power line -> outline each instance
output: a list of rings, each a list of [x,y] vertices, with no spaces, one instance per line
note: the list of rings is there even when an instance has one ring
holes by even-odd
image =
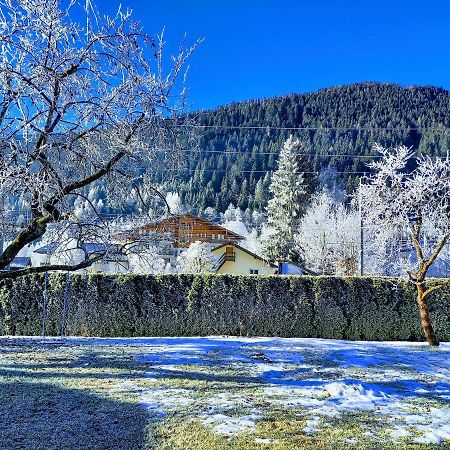
[[[436,128],[437,127],[422,127],[418,126],[410,127],[386,127],[368,126],[364,127],[362,126],[358,127],[350,126],[349,127],[343,126],[316,126],[294,127],[268,126],[260,125],[262,126],[242,125],[223,125],[189,124],[171,124],[175,128],[187,128],[210,129],[235,129],[270,131],[274,130],[297,131],[366,131],[370,132],[381,131],[435,131],[446,132],[450,130],[450,127],[444,126]]]
[[[295,156],[307,156],[316,158],[317,157],[327,158],[338,157],[357,159],[359,158],[364,159],[383,158],[383,155],[363,155],[359,154],[339,153],[314,153],[310,152],[308,153],[295,153]],[[227,154],[246,155],[253,156],[253,152],[246,150],[227,150],[223,151],[219,150],[182,150],[181,153],[208,154],[229,155]],[[257,152],[254,156],[265,155],[272,155],[279,156],[280,152]],[[437,155],[434,158],[446,160],[448,156],[437,156]],[[173,154],[173,152],[166,150],[162,150],[157,153],[168,153]]]
[[[384,155],[369,155],[347,154],[332,153],[328,154],[324,153],[313,153],[295,153],[296,156],[326,157],[336,157],[359,158],[382,158]],[[230,154],[245,155],[252,155],[253,151],[239,150],[227,150],[223,151],[217,150],[182,150],[183,153],[206,154],[211,154],[226,155]],[[257,152],[254,156],[265,155],[273,155],[278,156],[280,152]],[[157,153],[173,153],[166,150]]]
[[[232,168],[226,169],[169,169],[166,168],[162,169],[158,169],[155,173],[168,172],[178,172],[181,174],[184,172],[197,172],[195,171],[204,172],[213,172],[224,173],[232,171]],[[333,173],[338,174],[344,174],[349,175],[353,174],[358,175],[366,175],[370,173],[370,169],[363,171],[337,171]],[[239,170],[239,173],[271,173],[276,171],[278,169],[273,169],[269,170]],[[297,175],[304,174],[319,174],[323,171],[303,171],[299,172],[292,172]],[[138,167],[134,170],[148,170],[148,168]]]

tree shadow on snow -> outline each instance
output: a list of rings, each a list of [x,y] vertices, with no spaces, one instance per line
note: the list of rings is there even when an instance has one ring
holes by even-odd
[[[0,445],[1,449],[54,450],[105,450],[109,449],[136,450],[145,449],[145,429],[148,417],[145,411],[137,405],[123,403],[79,390],[66,389],[46,383],[29,383],[16,381],[0,384]]]

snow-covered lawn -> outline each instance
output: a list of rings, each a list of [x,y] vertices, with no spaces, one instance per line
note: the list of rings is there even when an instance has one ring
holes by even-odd
[[[99,359],[103,362],[102,368],[114,367],[114,355],[127,355],[135,371],[129,376],[111,377],[103,394],[117,401],[136,402],[148,415],[149,424],[147,439],[150,448],[197,449],[322,448],[450,448],[450,344],[443,344],[437,349],[414,343],[376,343],[307,339],[258,338],[212,338],[69,339],[64,346],[46,344],[50,351],[66,358],[81,358],[79,369],[86,374],[97,368]],[[9,342],[34,342],[19,338]],[[85,354],[91,355],[91,360],[85,360]],[[95,377],[95,372],[85,378]]]

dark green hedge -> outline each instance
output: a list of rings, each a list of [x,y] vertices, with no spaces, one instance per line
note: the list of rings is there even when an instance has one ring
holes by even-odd
[[[381,278],[352,278],[281,276],[180,275],[143,276],[72,275],[67,316],[67,333],[71,335],[96,336],[160,336],[225,335],[303,337],[314,337],[363,340],[423,340],[416,307],[414,286],[401,280]],[[44,276],[31,276],[3,282],[0,286],[0,335],[37,335],[41,333]],[[59,335],[66,278],[66,274],[54,274],[49,277],[47,334]],[[430,310],[440,340],[450,340],[450,283],[442,289],[435,292],[430,299]]]

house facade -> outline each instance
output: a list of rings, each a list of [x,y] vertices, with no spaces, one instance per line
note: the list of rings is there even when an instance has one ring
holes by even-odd
[[[244,237],[230,230],[199,217],[194,216],[190,214],[182,214],[160,220],[160,221],[142,226],[132,231],[130,238],[136,240],[147,235],[149,237],[156,234],[160,235],[164,235],[171,241],[173,248],[181,249],[189,247],[192,243],[197,241],[210,243],[215,246],[228,242],[239,242],[244,240]]]
[[[164,259],[165,263],[172,263],[176,257],[193,243],[198,241],[210,244],[213,248],[224,244],[228,242],[237,243],[243,241],[245,238],[237,233],[199,217],[194,216],[190,214],[180,214],[149,224],[142,226],[131,231],[125,239],[132,242],[147,241],[154,239],[162,250],[160,256]]]
[[[223,244],[212,249],[212,253],[218,258],[218,262],[216,266],[216,273],[221,274],[252,275],[270,275],[274,274],[276,270],[276,266],[272,265],[270,262],[235,243],[230,242],[230,243]]]

